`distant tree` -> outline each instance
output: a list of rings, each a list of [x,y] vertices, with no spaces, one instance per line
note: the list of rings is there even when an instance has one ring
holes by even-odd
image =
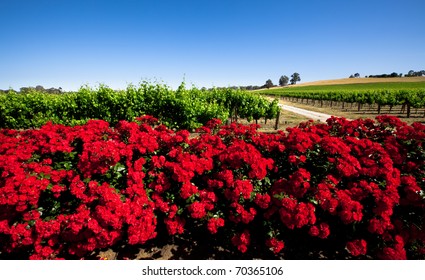
[[[351,74],[349,77],[350,78],[354,78],[354,75]]]
[[[355,73],[354,76],[355,78],[359,78],[360,76],[360,74],[359,73]]]
[[[274,85],[271,79],[268,79],[265,84],[264,87],[269,88],[274,86]]]
[[[404,76],[408,77],[412,77],[415,76],[415,71],[411,70]]]
[[[280,86],[284,86],[288,85],[289,78],[285,75],[286,76],[281,76],[279,80],[279,84]]]
[[[35,88],[36,91],[41,92],[45,91],[44,87],[40,85],[37,85]]]
[[[301,81],[299,73],[296,72],[291,75],[291,79],[290,81],[291,85],[295,85],[297,81]]]
[[[20,89],[20,93],[28,93],[35,90],[35,88],[33,87],[21,87]]]

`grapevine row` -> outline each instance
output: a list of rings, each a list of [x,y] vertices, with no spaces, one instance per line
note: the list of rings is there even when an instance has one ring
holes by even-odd
[[[211,119],[216,118],[224,121],[230,118],[237,119],[238,117],[250,120],[257,120],[261,118],[272,119],[276,117],[278,110],[277,101],[270,102],[258,94],[234,89],[225,89],[201,90],[196,88],[186,89],[183,83],[177,90],[173,90],[165,85],[148,83],[144,82],[137,86],[128,86],[126,90],[116,91],[102,85],[95,89],[83,87],[76,92],[61,94],[47,94],[34,91],[26,94],[16,93],[0,94],[0,127],[7,128],[21,129],[39,127],[48,121],[59,124],[70,125],[84,124],[90,119],[99,119],[107,121],[112,124],[116,124],[120,120],[132,121],[136,117],[147,114],[157,117],[168,127],[179,129],[193,129],[201,126]]]
[[[425,89],[406,89],[404,90],[380,90],[358,91],[315,91],[308,90],[302,91],[298,90],[290,91],[283,91],[279,90],[273,91],[268,91],[267,94],[270,95],[281,96],[291,98],[316,100],[323,104],[323,101],[339,102],[343,104],[348,103],[357,103],[359,107],[365,104],[378,104],[378,114],[381,106],[388,106],[392,107],[397,105],[401,105],[407,107],[408,117],[410,114],[410,107],[417,108],[425,108]]]

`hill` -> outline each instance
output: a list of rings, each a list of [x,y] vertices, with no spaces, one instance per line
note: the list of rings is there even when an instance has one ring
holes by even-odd
[[[396,78],[352,78],[329,80],[324,80],[304,83],[283,87],[275,87],[268,89],[263,89],[258,92],[261,94],[277,94],[287,92],[314,91],[358,91],[381,90],[395,90],[418,89],[425,89],[425,77],[400,77]]]
[[[287,87],[315,86],[316,85],[335,85],[352,84],[356,84],[379,83],[402,83],[409,82],[407,83],[414,82],[425,82],[425,75],[420,77],[406,77],[384,78],[347,78],[328,80],[323,80],[311,82],[302,83],[295,85],[291,85]]]

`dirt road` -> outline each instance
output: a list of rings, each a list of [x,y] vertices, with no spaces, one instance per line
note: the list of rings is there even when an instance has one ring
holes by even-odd
[[[307,110],[291,106],[287,105],[279,104],[279,107],[284,110],[288,111],[301,115],[305,116],[315,121],[319,121],[324,122],[332,116],[327,114],[311,111]]]
[[[327,119],[331,118],[332,115],[327,114],[308,110],[288,105],[283,104],[283,100],[279,100],[278,106],[283,110],[292,112],[306,117],[314,121],[326,122]],[[271,101],[276,97],[269,96],[265,97]],[[349,119],[347,118],[347,120],[351,120]]]

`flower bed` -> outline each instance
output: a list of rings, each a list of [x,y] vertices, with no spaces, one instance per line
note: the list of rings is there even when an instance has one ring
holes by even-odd
[[[36,130],[19,131],[4,129],[0,131],[0,251],[2,258],[54,259],[86,258],[94,251],[109,248],[120,243],[139,246],[171,235],[209,237],[226,248],[248,254],[254,250],[263,250],[279,257],[291,257],[285,252],[320,252],[335,258],[424,259],[425,166],[425,126],[417,123],[410,126],[393,117],[381,116],[375,120],[361,120],[329,119],[327,124],[304,123],[277,134],[259,133],[256,125],[246,126],[235,124],[224,126],[215,119],[199,130],[200,134],[194,138],[185,130],[175,132],[159,124],[153,117],[140,117],[137,122],[120,121],[114,128],[104,121],[90,121],[82,126],[69,127],[49,123]]]

